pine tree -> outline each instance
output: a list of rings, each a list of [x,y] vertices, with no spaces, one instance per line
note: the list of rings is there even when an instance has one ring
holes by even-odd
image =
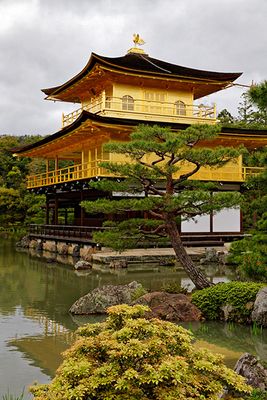
[[[238,118],[239,122],[241,122],[245,124],[249,124],[252,123],[254,119],[253,114],[254,116],[254,111],[253,106],[248,95],[248,93],[243,93],[241,96],[241,100],[238,106]]]
[[[110,192],[116,191],[125,193],[125,197],[119,200],[111,199],[100,199],[96,201],[82,201],[82,205],[88,213],[123,214],[130,212],[140,212],[149,215],[149,219],[135,219],[112,223],[113,229],[108,229],[95,235],[96,240],[112,247],[125,246],[131,246],[133,235],[136,242],[144,237],[167,236],[175,252],[177,258],[197,288],[202,288],[210,286],[210,282],[200,270],[196,267],[184,248],[178,226],[181,221],[236,205],[239,200],[239,193],[219,192],[212,194],[216,189],[214,184],[209,182],[205,183],[190,179],[203,167],[220,167],[239,155],[238,149],[216,147],[199,147],[198,144],[202,141],[208,142],[216,137],[219,131],[219,126],[202,125],[193,125],[186,129],[178,132],[157,126],[140,125],[130,136],[130,141],[121,143],[110,143],[105,146],[106,151],[126,156],[126,161],[122,163],[104,162],[100,165],[119,177],[124,177],[122,182],[108,180],[92,183],[92,187]],[[186,173],[181,169],[186,165]],[[129,197],[130,193],[135,194],[135,197]]]
[[[247,96],[250,102],[258,108],[257,112],[255,113],[255,117],[257,117],[257,121],[256,122],[267,125],[267,82],[266,80],[261,83],[260,84],[251,86],[251,87],[247,93]]]
[[[235,122],[235,119],[227,109],[222,109],[218,115],[218,118],[220,122],[224,125],[227,124],[231,124]]]

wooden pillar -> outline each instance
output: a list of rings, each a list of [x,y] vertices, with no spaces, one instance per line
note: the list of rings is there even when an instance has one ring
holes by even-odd
[[[210,214],[210,233],[213,233],[213,211],[211,211]]]
[[[54,216],[54,221],[55,225],[58,225],[58,198],[56,194],[55,196],[55,201]]]
[[[80,218],[80,222],[81,226],[84,226],[84,209],[80,206],[81,208],[80,213],[81,211]],[[81,200],[82,202],[84,198],[83,194],[83,191],[82,189],[80,195]]]
[[[210,214],[210,233],[213,233],[213,218],[214,214],[213,216],[213,211],[211,211]],[[213,194],[213,193],[211,192],[210,194],[212,198]]]
[[[56,156],[55,159],[55,182],[58,182],[59,181],[58,172],[58,156]]]
[[[81,171],[82,177],[81,175],[82,179],[84,177],[84,173],[85,165],[84,166],[85,162],[85,155],[84,150],[82,150],[81,157],[81,162],[82,166],[81,167]]]
[[[47,198],[46,200],[46,225],[50,224],[49,223],[49,202]]]
[[[67,225],[68,225],[68,210],[66,207],[64,210],[64,224]]]

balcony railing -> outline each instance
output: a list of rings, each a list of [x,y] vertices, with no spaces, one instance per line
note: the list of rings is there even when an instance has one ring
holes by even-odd
[[[99,176],[108,176],[112,175],[103,168],[98,166],[101,160],[97,160],[82,164],[78,164],[60,169],[48,171],[48,172],[36,175],[28,176],[27,179],[27,189],[46,186],[73,181],[91,178]]]
[[[69,238],[78,239],[76,238],[83,239],[92,240],[93,232],[102,231],[110,228],[87,226],[63,225],[46,225],[30,224],[29,229],[30,236],[47,238],[51,237],[56,238]]]
[[[182,122],[186,123],[203,122],[216,122],[216,106],[195,105],[191,105],[175,103],[145,100],[133,99],[133,102],[124,103],[122,98],[118,97],[106,97],[100,96],[91,103],[87,105],[84,105],[71,113],[62,115],[62,128],[74,122],[82,112],[84,110],[101,115],[123,118],[140,119],[145,121],[152,119],[157,121],[172,122]]]
[[[264,168],[262,167],[243,167],[242,170],[243,181],[246,181],[247,179],[247,178],[255,176],[263,172],[264,170]]]
[[[27,188],[29,189],[70,182],[99,177],[112,177],[116,176],[105,169],[99,166],[99,163],[104,160],[96,160],[83,164],[79,164],[56,170],[36,175],[28,176],[27,181]],[[196,179],[206,181],[217,181],[240,182],[245,181],[248,177],[256,175],[263,171],[263,168],[257,167],[243,167],[240,169],[237,167],[228,169],[220,168],[216,169],[208,168],[200,169],[193,179]]]

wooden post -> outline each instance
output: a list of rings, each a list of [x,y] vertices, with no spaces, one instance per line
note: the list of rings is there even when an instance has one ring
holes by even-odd
[[[49,159],[46,159],[46,179],[45,180],[46,184],[49,184]]]
[[[64,224],[67,225],[68,225],[68,210],[66,207],[64,210]]]
[[[85,161],[85,155],[84,150],[83,148],[81,155],[81,165],[82,163],[81,170],[81,176],[83,179],[84,175]]]
[[[56,156],[55,159],[55,182],[56,184],[59,180],[58,171],[58,156]]]
[[[84,210],[80,205],[81,209],[80,211],[81,213],[80,218],[81,216],[80,222],[81,226],[84,226]],[[81,201],[83,201],[84,197],[83,194],[83,190],[81,190],[80,197],[81,197]]]
[[[46,200],[46,225],[50,224],[49,223],[49,202],[47,198]]]
[[[213,233],[213,211],[211,211],[210,214],[210,233]],[[211,192],[210,194],[212,198],[213,194],[213,193]]]
[[[56,194],[55,196],[55,202],[54,217],[54,221],[55,225],[58,225],[58,198]]]

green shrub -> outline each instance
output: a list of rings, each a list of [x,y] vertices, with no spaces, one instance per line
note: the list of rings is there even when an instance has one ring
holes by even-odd
[[[168,322],[156,319],[147,320],[142,317],[149,308],[139,305],[132,307],[125,305],[108,308],[108,317],[105,322],[87,325],[78,329],[79,338],[74,344],[64,355],[64,360],[55,377],[51,383],[32,387],[31,391],[37,400],[158,400],[217,399],[220,393],[225,389],[233,390],[239,395],[250,394],[253,389],[244,383],[244,379],[223,364],[222,356],[211,354],[208,350],[196,349],[192,344],[192,334],[184,328]]]
[[[266,269],[267,261],[267,213],[264,213],[259,221],[257,225],[258,230],[254,232],[250,238],[246,238],[242,240],[232,243],[230,250],[230,253],[228,258],[228,262],[233,264],[237,266],[236,268],[240,276],[247,279],[255,281],[267,281],[267,267]]]
[[[138,299],[140,297],[146,294],[147,294],[147,290],[142,286],[140,286],[136,288],[134,292],[132,292],[131,296],[131,300],[134,301]]]
[[[187,288],[180,286],[182,285],[178,282],[169,282],[171,283],[166,283],[162,285],[161,290],[168,293],[173,294],[178,294],[182,293],[183,294],[187,294],[188,292]]]
[[[259,389],[254,389],[251,394],[251,395],[245,398],[248,400],[267,400],[267,392],[265,391],[263,391]]]
[[[213,320],[219,319],[221,314],[221,307],[225,305],[229,305],[233,306],[234,311],[231,313],[230,320],[241,322],[245,322],[249,316],[251,311],[246,305],[250,302],[254,302],[259,289],[264,286],[264,284],[249,282],[233,282],[221,283],[211,287],[193,293],[192,297],[192,301],[202,312],[206,319]]]

